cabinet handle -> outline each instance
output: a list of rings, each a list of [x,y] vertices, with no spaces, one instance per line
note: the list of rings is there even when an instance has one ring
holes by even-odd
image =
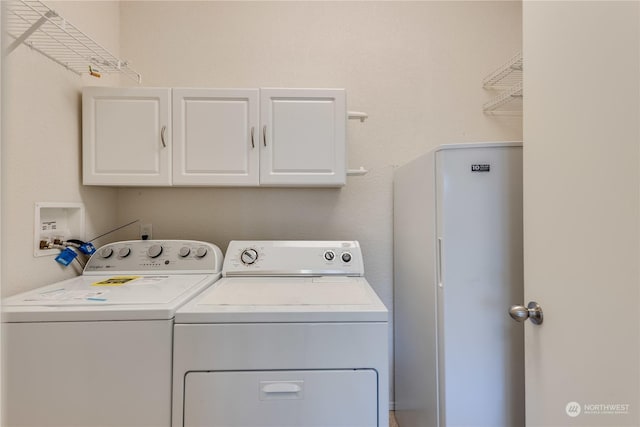
[[[263,145],[266,147],[267,146],[266,141],[266,127],[268,126],[264,125],[263,128]]]
[[[166,148],[165,134],[166,130],[166,125],[161,128],[161,140],[163,148]]]
[[[298,393],[303,389],[299,385],[292,383],[272,383],[266,385],[261,388],[264,393]]]
[[[254,134],[255,128],[253,125],[251,128],[251,142],[252,148],[255,148]]]
[[[441,288],[443,287],[442,276],[442,255],[443,257],[442,250],[442,238],[438,238],[437,241],[436,265],[436,279],[437,285]]]

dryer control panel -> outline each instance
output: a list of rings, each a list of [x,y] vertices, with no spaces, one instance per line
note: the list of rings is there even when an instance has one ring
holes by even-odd
[[[218,273],[221,269],[223,256],[221,251],[216,245],[206,242],[187,240],[135,240],[110,243],[100,248],[92,255],[84,269],[83,274],[103,274],[107,273],[128,274],[142,273],[147,274],[157,271],[166,274],[197,274]]]
[[[347,276],[364,276],[364,270],[361,250],[358,241],[231,241],[228,246],[223,268],[223,276],[316,276],[336,275]]]

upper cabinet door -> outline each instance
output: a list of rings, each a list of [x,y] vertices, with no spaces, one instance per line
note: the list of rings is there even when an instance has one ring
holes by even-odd
[[[344,89],[261,89],[260,158],[260,185],[307,186],[340,186],[346,183],[346,149],[345,145],[346,97]]]
[[[160,186],[171,185],[170,153],[171,137],[170,88],[124,88],[88,87],[83,90],[83,184],[88,185],[131,185]]]
[[[255,186],[259,184],[259,170],[258,89],[173,89],[173,185],[234,185]]]

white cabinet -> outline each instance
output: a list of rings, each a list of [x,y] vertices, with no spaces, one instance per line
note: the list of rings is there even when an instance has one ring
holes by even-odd
[[[346,177],[346,147],[345,140],[346,102],[345,91],[340,89],[261,89],[261,102],[260,106],[262,139],[260,158],[260,184],[268,185],[344,185]]]
[[[173,185],[239,185],[254,186],[259,184],[258,127],[258,103],[259,93],[258,89],[173,89]]]
[[[159,89],[85,88],[83,98],[84,184],[97,185],[230,186],[340,186],[346,182],[346,97],[344,89]]]
[[[170,88],[122,88],[90,87],[83,90],[83,184],[88,185],[170,185],[171,181],[169,137],[171,133]]]

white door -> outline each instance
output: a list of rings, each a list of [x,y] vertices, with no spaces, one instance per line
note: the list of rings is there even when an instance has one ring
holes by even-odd
[[[344,89],[261,89],[261,136],[260,179],[261,185],[337,186],[346,184],[346,97]]]
[[[259,180],[258,89],[173,89],[173,185],[258,185]]]
[[[543,307],[544,321],[540,326],[525,322],[526,400],[526,426],[640,426],[639,281],[639,150],[640,88],[638,2],[544,2],[530,1],[523,4],[524,52],[524,224],[525,302],[536,301]]]
[[[170,101],[170,89],[162,88],[124,88],[88,87],[83,90],[83,185],[157,185],[162,186],[171,184],[170,153],[171,122]]]

